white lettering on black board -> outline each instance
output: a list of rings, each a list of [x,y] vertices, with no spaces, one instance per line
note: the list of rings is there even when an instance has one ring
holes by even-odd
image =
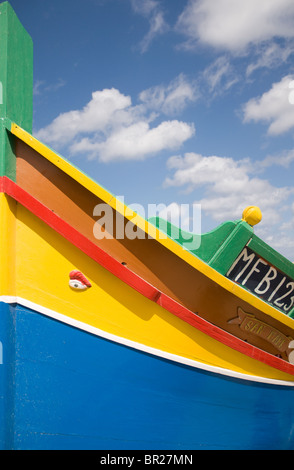
[[[227,273],[227,277],[233,281],[241,285],[261,298],[282,310],[283,312],[288,313],[294,306],[294,280],[290,278],[259,256],[249,248],[245,247],[233,264]]]

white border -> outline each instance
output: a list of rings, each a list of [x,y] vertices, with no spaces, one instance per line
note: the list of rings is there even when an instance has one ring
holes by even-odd
[[[105,339],[139,350],[143,352],[169,360],[174,362],[210,372],[243,380],[276,385],[294,387],[294,382],[267,378],[249,375],[216,366],[203,363],[151,347],[145,345],[107,332],[52,310],[17,296],[8,296],[2,295],[0,298],[0,302],[11,304],[15,303],[31,309],[37,312],[61,322]]]

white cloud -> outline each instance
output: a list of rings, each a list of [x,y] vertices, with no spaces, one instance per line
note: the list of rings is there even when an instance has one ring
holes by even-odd
[[[131,0],[132,8],[133,6],[134,11],[140,14],[145,15],[147,16],[151,14],[156,10],[158,6],[158,2],[155,0]]]
[[[284,133],[294,128],[294,108],[290,101],[290,94],[291,90],[289,86],[293,79],[294,78],[289,75],[282,78],[281,81],[273,84],[271,89],[265,93],[260,97],[252,99],[246,103],[243,109],[244,113],[244,122],[252,121],[256,122],[260,121],[265,123],[269,123],[268,134],[272,135],[276,135]]]
[[[127,127],[123,127],[112,132],[110,136],[103,142],[95,141],[95,139],[84,138],[70,147],[73,154],[86,152],[92,158],[99,155],[100,161],[107,162],[115,160],[141,160],[148,156],[167,149],[174,149],[180,147],[183,142],[193,136],[194,128],[192,125],[175,120],[163,122],[154,128],[151,128],[147,122],[141,122],[135,123]]]
[[[238,52],[246,50],[249,45],[261,43],[277,37],[289,39],[294,37],[293,23],[294,17],[294,4],[293,0],[219,0],[190,0],[180,17],[178,21],[178,28],[189,37],[190,43],[200,42],[213,47],[231,51],[232,52]]]
[[[276,43],[271,42],[269,43],[265,43],[260,46],[258,50],[258,54],[257,59],[248,65],[246,71],[246,76],[248,77],[258,69],[261,68],[274,68],[279,66],[286,62],[289,58],[294,52],[294,45],[289,43],[283,46]]]
[[[149,108],[163,112],[165,114],[169,115],[177,113],[181,111],[191,102],[196,101],[199,96],[199,93],[195,82],[188,81],[184,74],[180,74],[175,80],[171,81],[168,86],[159,85],[148,89],[140,93],[139,98]]]
[[[117,159],[132,160],[141,160],[155,153],[167,149],[171,150],[176,149],[195,133],[194,125],[176,120],[163,121],[156,126],[151,127],[151,123],[157,115],[152,112],[153,103],[148,101],[154,99],[145,93],[145,102],[136,106],[132,105],[131,98],[122,94],[116,89],[103,89],[105,90],[93,92],[91,101],[81,110],[74,110],[63,113],[53,120],[49,125],[35,133],[38,139],[59,149],[69,146],[70,152],[74,154],[82,153],[91,158],[97,158],[104,162]],[[182,106],[187,97],[185,93],[181,95],[174,86],[168,87],[169,92],[164,92],[166,104],[166,112],[169,105],[174,108]],[[174,99],[170,98],[174,93]]]
[[[274,227],[270,224],[264,227],[263,223],[257,227],[256,232],[259,237],[276,250],[294,262],[294,217],[292,216],[289,221],[278,226]]]
[[[106,130],[108,126],[114,122],[119,121],[126,116],[120,112],[130,109],[131,101],[130,97],[124,95],[115,89],[105,89],[92,93],[92,100],[81,110],[73,110],[61,114],[50,124],[36,133],[36,137],[43,141],[60,146],[68,143],[78,135],[82,133],[88,133]]]
[[[161,34],[165,33],[168,29],[165,21],[162,12],[158,12],[150,17],[150,28],[148,32],[144,37],[140,44],[141,48],[141,52],[146,52],[154,38]]]
[[[135,12],[144,16],[149,19],[149,30],[140,43],[139,46],[142,53],[146,52],[152,42],[157,36],[162,34],[166,32],[169,28],[166,22],[162,11],[159,2],[153,0],[131,0],[132,6]]]
[[[280,208],[294,193],[294,188],[283,187],[279,188],[274,186],[268,181],[255,176],[255,165],[249,160],[242,160],[236,161],[231,158],[215,156],[204,156],[193,153],[188,153],[183,156],[171,157],[168,161],[168,169],[174,173],[165,180],[165,185],[181,187],[191,191],[204,187],[204,197],[197,201],[205,212],[218,222],[231,219],[240,219],[243,211],[248,205],[256,205],[260,207],[264,216],[264,225],[278,223],[281,218]]]
[[[34,83],[33,90],[33,94],[36,95],[40,95],[41,93],[41,89],[45,82],[42,80],[36,80]]]
[[[233,85],[239,81],[239,78],[227,56],[220,56],[202,72],[202,79],[208,88],[208,90],[212,97],[219,95],[231,88]]]
[[[43,80],[39,80],[37,79],[34,83],[33,89],[33,93],[35,96],[45,94],[43,93],[51,92],[55,92],[59,89],[65,86],[66,82],[61,78],[59,78],[56,83],[48,84]]]
[[[277,155],[270,155],[266,157],[261,161],[256,162],[256,168],[261,170],[272,166],[280,166],[285,168],[289,168],[289,167],[294,160],[294,150],[290,150]]]

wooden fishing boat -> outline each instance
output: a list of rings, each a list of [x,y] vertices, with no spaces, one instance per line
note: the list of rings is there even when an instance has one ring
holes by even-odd
[[[246,208],[240,220],[226,222],[205,235],[189,234],[158,218],[146,220],[132,211],[106,190],[32,135],[32,42],[7,1],[0,5],[0,182],[1,246],[0,259],[0,449],[292,449],[294,445],[293,429],[294,345],[294,265],[255,236],[254,227],[262,218],[257,207]]]

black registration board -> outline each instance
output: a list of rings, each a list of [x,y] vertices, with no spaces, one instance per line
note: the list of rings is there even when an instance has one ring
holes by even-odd
[[[249,247],[245,247],[233,264],[227,273],[227,277],[233,281],[241,285],[259,297],[286,313],[290,312],[294,305],[294,280],[284,274],[253,251]]]

